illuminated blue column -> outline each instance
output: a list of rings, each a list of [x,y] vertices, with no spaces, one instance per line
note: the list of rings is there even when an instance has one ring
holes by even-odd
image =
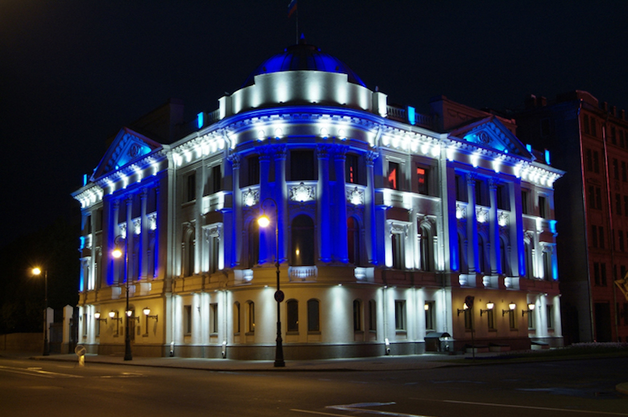
[[[490,209],[489,216],[490,246],[490,255],[491,275],[495,275],[502,272],[501,262],[499,228],[498,219],[497,196],[496,194],[498,185],[497,179],[491,178],[489,181]]]
[[[260,177],[260,214],[263,209],[262,204],[266,198],[272,198],[268,180],[269,176],[270,158],[270,149],[265,146],[260,149],[259,157]],[[274,230],[266,230],[271,228],[260,228],[259,257],[259,264],[273,263],[274,247]]]
[[[242,231],[243,227],[242,222],[242,202],[240,186],[240,166],[241,160],[239,154],[233,154],[228,158],[231,162],[232,170],[233,207],[233,212],[235,213],[233,221],[234,227],[225,230],[223,233],[226,239],[227,234],[230,234],[231,242],[231,248],[229,251],[225,246],[225,266],[231,265],[233,267],[240,264],[241,254],[241,247],[243,246],[242,237]],[[206,257],[208,254],[208,250],[204,251]]]
[[[366,153],[367,176],[367,189],[365,195],[365,237],[367,252],[369,263],[374,265],[378,263],[377,252],[377,243],[376,234],[377,230],[376,225],[375,200],[374,181],[374,161],[379,156],[377,152],[370,151]]]
[[[511,252],[515,254],[516,259],[515,260],[511,254],[510,258],[510,264],[512,265],[511,274],[514,277],[521,276],[525,276],[525,255],[524,234],[522,216],[521,187],[520,182],[514,182],[510,190],[510,208],[511,210],[509,227],[510,229],[510,244],[512,249]]]
[[[280,263],[287,262],[288,233],[287,232],[289,224],[288,207],[288,194],[286,180],[286,169],[287,147],[284,145],[275,145],[275,200],[277,204],[278,216],[278,249],[279,254],[277,255]]]
[[[126,257],[127,261],[125,264],[125,272],[124,274],[125,280],[132,280],[133,279],[131,271],[134,271],[135,260],[133,256],[134,240],[134,225],[132,219],[132,210],[133,204],[132,195],[129,195],[126,199],[126,240],[125,238],[126,246]]]
[[[343,263],[348,263],[347,226],[347,203],[345,177],[345,168],[346,154],[348,147],[344,146],[336,146],[334,156],[336,182],[335,180],[336,194],[336,200],[334,218],[334,223],[331,230],[335,231],[333,240],[336,244],[336,257]]]
[[[317,226],[319,233],[319,248],[320,260],[324,262],[331,262],[331,251],[330,249],[332,245],[330,231],[330,195],[329,170],[329,145],[317,145],[318,169],[317,202]]]
[[[469,273],[471,274],[477,271],[478,260],[477,256],[478,252],[477,248],[478,246],[476,206],[475,195],[475,180],[476,178],[474,174],[469,173],[467,176],[467,194],[468,198],[467,215],[467,241],[471,243],[468,246],[469,253],[468,254],[468,261]]]
[[[109,284],[112,285],[119,283],[120,279],[120,274],[116,274],[116,265],[114,259],[111,255],[111,253],[115,248],[115,241],[119,233],[119,227],[118,223],[119,219],[119,200],[114,200],[112,204],[112,209],[111,213],[109,226],[110,236],[110,246],[106,249],[110,267],[111,274],[110,272]]]
[[[140,216],[141,226],[140,247],[139,252],[140,264],[139,275],[138,279],[145,279],[147,275],[148,265],[148,243],[149,227],[148,220],[146,215],[146,211],[147,199],[148,193],[147,188],[143,188],[140,193],[141,211],[141,218]]]

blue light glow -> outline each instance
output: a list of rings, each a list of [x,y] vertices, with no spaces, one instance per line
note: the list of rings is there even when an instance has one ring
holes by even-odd
[[[550,165],[551,165],[550,158],[550,151],[546,149],[545,152],[545,159],[547,164]]]
[[[416,112],[414,107],[408,106],[407,109],[408,122],[412,125],[415,125],[416,123]]]
[[[203,127],[204,123],[204,114],[203,112],[199,112],[197,116],[197,126],[199,129]]]
[[[527,144],[525,145],[527,150],[529,151],[527,152],[532,152],[532,146],[529,144]]]

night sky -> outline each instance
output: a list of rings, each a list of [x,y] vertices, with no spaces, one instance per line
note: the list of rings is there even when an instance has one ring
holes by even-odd
[[[106,141],[122,127],[174,97],[184,100],[188,120],[201,111],[214,111],[222,94],[234,92],[261,62],[296,42],[296,18],[287,19],[288,0],[225,1],[93,0],[0,0],[0,162],[2,191],[0,245],[4,245],[61,217],[78,217],[79,205],[69,194],[82,186],[82,174],[91,174],[106,151]],[[565,1],[382,1],[298,0],[298,22],[307,42],[340,59],[356,72],[369,87],[387,93],[391,104],[412,105],[424,113],[431,97],[441,95],[475,108],[520,109],[526,94],[534,94],[554,98],[556,94],[577,89],[588,91],[600,100],[628,111],[628,2],[622,0],[587,2]]]

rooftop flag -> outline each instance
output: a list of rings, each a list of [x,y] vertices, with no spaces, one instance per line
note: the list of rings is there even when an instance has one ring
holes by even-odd
[[[291,0],[288,6],[288,17],[291,17],[294,12],[296,12],[297,8],[297,0]]]

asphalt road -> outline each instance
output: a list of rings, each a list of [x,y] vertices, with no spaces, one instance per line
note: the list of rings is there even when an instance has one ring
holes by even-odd
[[[83,368],[74,363],[0,358],[0,416],[78,416],[101,417],[149,416],[153,417],[194,416],[423,416],[445,417],[478,416],[540,417],[587,416],[628,416],[628,397],[620,395],[613,387],[628,378],[628,358],[601,359],[484,366],[461,366],[409,371],[302,372],[225,372],[100,364],[86,364]]]

